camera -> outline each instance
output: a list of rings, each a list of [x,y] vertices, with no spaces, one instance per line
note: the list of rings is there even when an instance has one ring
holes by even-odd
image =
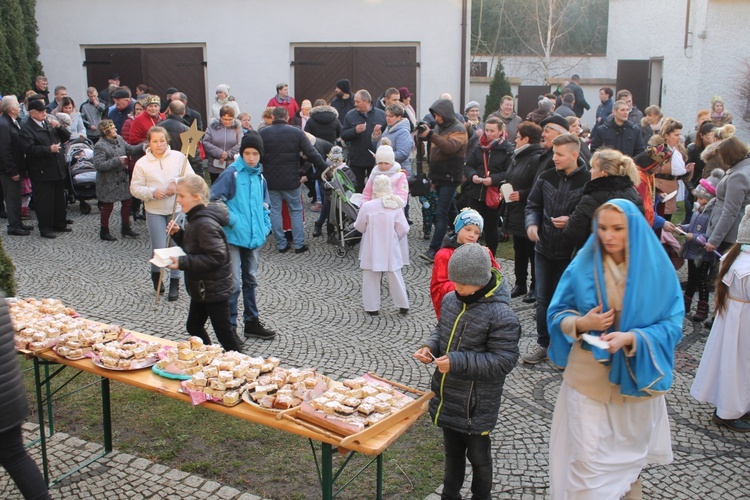
[[[422,121],[419,121],[417,124],[417,129],[420,134],[426,131],[429,127],[429,126],[426,122]]]

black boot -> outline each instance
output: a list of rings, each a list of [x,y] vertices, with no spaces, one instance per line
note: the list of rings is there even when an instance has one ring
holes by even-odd
[[[527,293],[527,289],[525,285],[526,284],[523,284],[517,283],[513,288],[510,293],[510,298],[515,298],[526,294]]]
[[[177,301],[179,297],[179,293],[180,279],[176,279],[172,278],[170,280],[168,296],[168,301]]]
[[[322,236],[322,223],[315,222],[314,226],[314,230],[312,234],[313,237],[318,237]]]
[[[139,233],[134,232],[131,227],[130,224],[123,224],[121,228],[121,234],[123,237],[138,238],[139,234]]]
[[[257,317],[249,321],[245,322],[244,331],[244,336],[248,338],[252,337],[257,338],[268,340],[272,339],[276,336],[276,332],[273,331],[264,326]]]
[[[688,316],[690,312],[693,298],[688,296],[684,294],[683,296],[684,302],[685,315]],[[692,321],[696,321],[698,320],[694,320]]]
[[[521,300],[525,303],[532,303],[536,302],[536,297],[535,290],[532,286],[529,290],[525,297]]]
[[[111,234],[108,227],[101,226],[100,231],[100,239],[104,241],[117,241],[117,238],[112,235]]]
[[[156,290],[158,285],[159,285],[161,272],[151,272],[151,276],[154,287],[154,290]],[[165,291],[163,284],[159,287],[159,293],[160,295],[164,295]]]

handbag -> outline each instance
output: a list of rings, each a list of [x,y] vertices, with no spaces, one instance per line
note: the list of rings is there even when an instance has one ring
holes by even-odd
[[[497,209],[499,207],[501,200],[498,186],[487,186],[486,191],[485,198],[485,202],[486,206],[493,209]],[[485,169],[485,176],[489,178],[489,173],[487,163],[487,157],[483,154],[484,163]]]
[[[409,190],[410,194],[415,197],[423,196],[427,196],[430,191],[430,182],[425,173],[420,170],[408,178]]]

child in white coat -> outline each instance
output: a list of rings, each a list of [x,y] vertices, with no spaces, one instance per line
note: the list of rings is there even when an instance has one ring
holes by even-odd
[[[409,225],[403,212],[404,201],[392,192],[390,179],[385,175],[378,175],[373,182],[373,199],[364,203],[361,207],[354,225],[355,229],[363,234],[359,252],[360,266],[363,271],[362,300],[365,311],[372,316],[377,315],[380,307],[380,286],[382,274],[386,273],[393,301],[403,315],[409,310],[409,303],[401,271],[404,264],[401,246],[409,230]]]

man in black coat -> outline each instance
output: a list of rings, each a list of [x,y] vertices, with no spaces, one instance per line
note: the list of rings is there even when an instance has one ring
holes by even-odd
[[[573,109],[576,116],[580,118],[583,114],[585,110],[589,110],[590,106],[587,102],[584,95],[583,90],[580,86],[580,76],[576,74],[572,75],[570,83],[565,88],[571,89],[573,91],[574,99]]]
[[[29,116],[22,126],[21,133],[21,143],[26,156],[26,166],[33,185],[33,194],[40,233],[43,238],[56,238],[56,232],[71,232],[66,224],[67,220],[65,192],[65,180],[67,176],[67,168],[63,146],[70,138],[70,132],[56,120],[48,117],[42,100],[32,100],[28,106]]]
[[[188,98],[186,94],[182,92],[176,92],[171,95],[171,101],[179,100],[185,107],[185,112],[183,117],[189,127],[195,120],[197,123],[197,130],[204,130],[202,117],[198,111],[192,109],[187,106]],[[234,117],[238,119],[240,117]]]
[[[284,234],[282,216],[282,201],[286,201],[292,225],[293,245],[296,253],[308,252],[308,247],[304,243],[304,230],[302,217],[300,155],[304,154],[317,170],[322,172],[328,166],[302,130],[288,124],[288,111],[281,106],[273,109],[273,123],[259,131],[264,146],[263,171],[267,182],[271,204],[270,215],[272,229],[279,252],[284,253],[291,248]]]
[[[569,218],[582,198],[584,187],[591,177],[583,161],[579,158],[580,142],[576,134],[566,133],[554,138],[553,145],[555,168],[542,172],[537,179],[528,197],[525,213],[525,221],[528,238],[535,242],[536,304],[537,347],[522,358],[525,363],[536,364],[546,359],[550,339],[547,324],[547,309],[560,278],[571,261],[574,247],[563,239],[562,235]]]
[[[337,82],[335,90],[335,96],[330,104],[338,112],[338,119],[343,127],[344,120],[347,113],[354,108],[354,101],[350,93],[350,83],[348,79],[342,79]]]
[[[590,149],[592,153],[601,147],[606,147],[617,150],[631,158],[636,156],[645,150],[645,146],[640,128],[632,124],[628,119],[630,108],[625,101],[616,101],[613,106],[613,114],[600,126],[595,129],[592,135]]]
[[[169,133],[169,145],[172,150],[181,151],[183,146],[180,134],[189,130],[191,124],[185,119],[186,113],[186,107],[180,100],[172,100],[168,106],[168,113],[165,119],[156,125],[162,127]],[[189,161],[192,168],[196,175],[203,176],[203,169],[200,160],[197,156],[189,157]]]
[[[349,154],[347,163],[354,173],[357,179],[357,192],[362,192],[366,182],[375,163],[375,159],[372,153],[372,134],[376,125],[380,125],[383,130],[387,127],[384,111],[376,108],[372,105],[372,99],[370,93],[365,89],[355,92],[354,103],[355,108],[347,113],[342,126],[341,138],[349,143]]]
[[[16,96],[5,96],[2,100],[2,115],[0,115],[0,182],[7,212],[8,224],[8,235],[27,236],[34,227],[24,225],[21,216],[21,176],[25,174],[25,160],[20,139],[20,124],[17,119],[20,113],[20,107]]]

